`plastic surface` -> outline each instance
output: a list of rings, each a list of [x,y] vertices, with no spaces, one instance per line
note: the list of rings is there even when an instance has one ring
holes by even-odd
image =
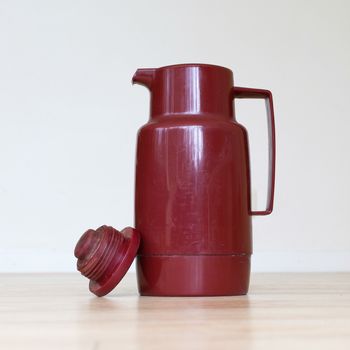
[[[125,228],[120,232],[109,226],[102,226],[95,231],[91,229],[84,233],[76,245],[74,254],[78,258],[77,269],[86,277],[90,279],[89,288],[91,292],[98,296],[103,296],[109,293],[122,279],[129,268],[136,255],[140,242],[140,235],[136,230],[130,227]]]
[[[268,90],[237,87],[233,87],[233,98],[261,98],[265,99],[266,103],[267,118],[268,124],[269,146],[269,164],[268,187],[268,194],[267,198],[266,209],[261,211],[251,211],[250,214],[253,215],[268,215],[272,213],[273,207],[274,196],[275,178],[275,161],[276,157],[275,136],[275,129],[274,112],[272,96],[271,92]]]
[[[233,73],[225,67],[202,64],[184,64],[152,69],[138,69],[132,80],[149,88],[151,96],[150,120],[138,132],[136,163],[135,228],[143,235],[137,261],[138,287],[141,295],[176,295],[197,296],[246,294],[248,290],[250,267],[250,256],[252,252],[251,231],[251,214],[270,214],[273,207],[274,184],[275,144],[272,94],[265,90],[233,88]],[[250,176],[247,131],[235,119],[232,100],[236,98],[267,98],[269,103],[270,156],[271,154],[268,205],[265,211],[252,212],[250,201]]]

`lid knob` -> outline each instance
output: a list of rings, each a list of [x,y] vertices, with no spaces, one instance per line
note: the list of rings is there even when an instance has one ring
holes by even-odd
[[[88,256],[95,244],[98,240],[98,237],[96,237],[96,231],[89,229],[82,236],[79,240],[75,248],[74,254],[76,258],[82,260]]]
[[[137,230],[130,227],[125,228],[120,232],[112,227],[104,225],[95,230],[89,229],[82,235],[77,244],[74,251],[74,255],[78,259],[77,264],[77,269],[86,277],[90,279],[89,288],[91,292],[98,296],[103,296],[109,293],[121,280],[129,268],[136,255],[140,242],[140,236]]]

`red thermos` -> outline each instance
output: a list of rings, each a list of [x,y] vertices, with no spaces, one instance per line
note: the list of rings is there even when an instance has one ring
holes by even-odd
[[[238,295],[247,293],[249,284],[250,258],[252,252],[251,215],[269,215],[273,209],[275,162],[275,135],[272,96],[269,90],[234,87],[232,70],[219,66],[203,64],[181,64],[152,69],[137,69],[132,82],[146,86],[150,91],[151,99],[150,120],[139,130],[137,144],[136,168],[135,217],[136,229],[143,235],[137,258],[137,272],[140,295],[183,296]],[[262,211],[252,211],[250,203],[250,179],[248,137],[245,128],[235,120],[234,98],[262,98],[266,100],[268,116],[269,144],[269,185],[266,209]]]

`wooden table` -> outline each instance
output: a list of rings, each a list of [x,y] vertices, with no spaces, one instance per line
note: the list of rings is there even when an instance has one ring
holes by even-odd
[[[77,349],[92,350],[123,349],[219,349],[294,349],[325,349],[329,350],[350,349],[350,273],[264,274],[256,274],[252,276],[249,296],[198,298],[173,298],[139,297],[137,293],[135,274],[128,274],[121,284],[110,296],[102,298],[95,297],[88,292],[86,279],[77,274],[0,274],[0,350],[21,349],[51,350]]]

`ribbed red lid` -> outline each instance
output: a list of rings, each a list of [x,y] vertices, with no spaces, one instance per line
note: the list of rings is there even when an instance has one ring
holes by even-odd
[[[105,295],[115,288],[122,279],[128,270],[137,253],[140,242],[140,234],[134,229],[130,227],[125,228],[120,232],[112,227],[104,225],[95,230],[90,229],[85,232],[79,240],[75,248],[74,253],[77,259],[77,269],[86,277],[90,280],[89,288],[91,292],[100,297]]]

